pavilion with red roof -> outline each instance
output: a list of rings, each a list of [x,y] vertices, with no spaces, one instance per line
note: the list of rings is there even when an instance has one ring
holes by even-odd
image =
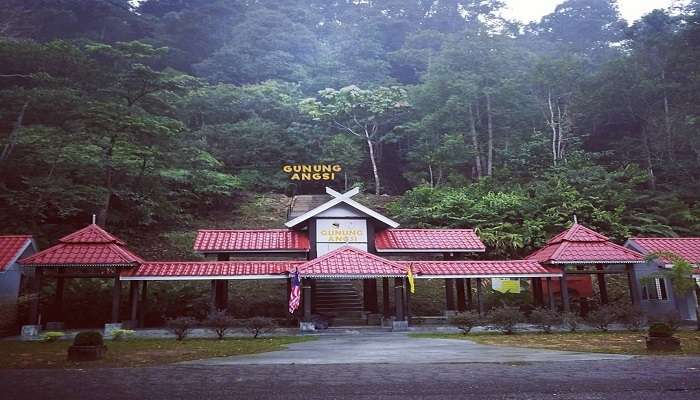
[[[598,281],[601,303],[608,304],[608,298],[605,274],[626,274],[628,279],[632,301],[633,304],[639,304],[640,298],[638,284],[633,274],[633,265],[644,263],[644,257],[637,252],[611,242],[607,237],[575,222],[570,228],[550,239],[544,247],[536,251],[527,257],[528,260],[536,261],[546,266],[557,266],[561,267],[563,275],[560,285],[561,300],[564,311],[570,311],[569,296],[569,283],[566,278],[571,275],[596,275]],[[543,288],[535,287],[536,292],[542,292]],[[552,288],[548,286],[548,291],[552,293]]]

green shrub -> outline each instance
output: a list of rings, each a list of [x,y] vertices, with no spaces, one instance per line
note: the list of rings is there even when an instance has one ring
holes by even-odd
[[[569,331],[573,333],[577,331],[581,324],[582,318],[576,313],[571,312],[567,312],[562,314],[562,321]]]
[[[451,325],[455,325],[458,329],[462,330],[465,335],[469,333],[471,329],[477,326],[481,323],[481,316],[476,312],[472,311],[460,312],[450,319]]]
[[[660,322],[657,322],[652,324],[649,328],[649,337],[672,337],[674,330],[669,324],[664,323]]]
[[[644,315],[640,308],[630,305],[626,305],[618,308],[617,313],[617,317],[626,327],[629,331],[634,332],[638,332],[641,330],[644,320]]]
[[[92,331],[82,332],[78,333],[74,339],[73,345],[77,346],[99,346],[104,345],[103,338],[102,334],[100,332]]]
[[[602,307],[589,313],[586,321],[592,326],[598,329],[603,332],[607,332],[610,324],[614,323],[618,318],[618,312],[615,307],[608,305]]]
[[[562,324],[562,317],[557,311],[546,308],[535,308],[530,314],[530,321],[534,324],[545,333],[550,334],[553,326]]]
[[[116,341],[120,341],[125,340],[131,337],[135,334],[134,330],[121,329],[117,329],[112,331],[112,340]]]
[[[498,330],[505,334],[513,334],[516,330],[516,325],[524,321],[525,319],[524,315],[517,307],[509,306],[504,306],[493,310],[487,315],[487,320],[490,326],[486,329]]]
[[[222,311],[216,311],[211,313],[203,323],[206,327],[214,332],[220,340],[224,338],[227,331],[236,326],[236,321],[233,317],[228,315]]]
[[[255,338],[262,334],[268,333],[275,329],[277,325],[273,319],[265,317],[254,317],[246,320],[244,326],[253,336]]]
[[[45,342],[55,342],[59,339],[66,335],[62,332],[54,331],[49,331],[42,334],[42,340]]]
[[[166,320],[166,328],[176,336],[176,340],[181,341],[185,339],[189,334],[193,328],[197,325],[197,320],[191,317],[179,317],[175,318]]]

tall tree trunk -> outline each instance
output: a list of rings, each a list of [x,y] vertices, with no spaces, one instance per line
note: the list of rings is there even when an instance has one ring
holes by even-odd
[[[428,163],[429,179],[431,189],[435,187],[434,182],[434,178],[433,171],[431,163]]]
[[[11,132],[9,136],[9,141],[4,147],[2,153],[0,153],[0,163],[4,162],[8,159],[18,140],[19,136],[26,110],[29,104],[29,101],[26,101],[23,105],[14,124]]]
[[[664,121],[665,132],[667,139],[667,150],[670,162],[674,160],[673,140],[671,123],[670,114],[670,109],[667,91],[665,81],[665,69],[662,68],[661,72],[661,76],[663,88]]]
[[[103,227],[105,227],[111,203],[111,199],[113,194],[113,152],[116,141],[116,136],[111,136],[109,145],[105,151],[105,185],[106,193],[103,204],[103,208],[98,212],[97,224]]]
[[[487,165],[486,176],[492,176],[493,168],[493,129],[492,116],[491,99],[490,95],[487,91],[486,94],[487,120],[488,143],[487,144]]]
[[[655,191],[656,189],[656,180],[654,172],[651,151],[648,134],[646,127],[642,127],[642,136],[645,153],[645,155],[647,166],[647,172],[648,170],[650,188]]]
[[[478,135],[476,128],[476,124],[472,105],[470,103],[469,108],[469,118],[471,137],[472,144],[474,149],[476,176],[477,179],[480,179],[483,175],[481,160],[480,149]]]
[[[550,116],[548,122],[552,131],[552,138],[551,142],[553,161],[553,165],[556,166],[558,159],[557,146],[558,140],[557,136],[558,136],[557,124],[554,113],[554,108],[552,102],[552,98],[551,91],[548,91],[548,97],[547,99],[549,111]]]
[[[374,145],[371,139],[370,133],[366,127],[364,131],[365,132],[365,136],[368,147],[370,159],[371,162],[375,185],[375,194],[380,195],[381,193],[380,180],[377,163],[375,156]]]

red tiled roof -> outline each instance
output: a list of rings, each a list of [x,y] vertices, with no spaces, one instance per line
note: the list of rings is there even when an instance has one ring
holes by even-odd
[[[176,278],[193,279],[199,277],[244,277],[274,275],[280,275],[281,278],[285,278],[288,271],[306,262],[304,261],[209,261],[187,262],[153,261],[148,261],[134,269],[126,270],[121,273],[121,278],[127,280],[133,280],[137,278]]]
[[[308,236],[306,232],[284,229],[273,229],[269,230],[199,230],[194,244],[194,250],[201,253],[214,252],[240,252],[263,251],[291,251],[308,252],[310,248]]]
[[[451,250],[464,251],[485,251],[485,247],[473,230],[469,229],[387,229],[377,233],[375,237],[375,244],[378,251],[409,251],[432,250],[447,251]]]
[[[643,257],[638,253],[613,243],[606,237],[590,229],[575,223],[572,227],[551,239],[546,246],[529,255],[526,259],[538,261],[542,263],[561,264],[597,264],[634,263],[643,262]]]
[[[19,254],[26,246],[28,241],[31,241],[32,237],[28,235],[7,235],[5,236],[0,236],[0,272],[5,270],[5,269]]]
[[[299,275],[305,277],[336,277],[338,278],[357,277],[386,276],[400,277],[406,275],[406,268],[398,263],[380,257],[350,246],[343,246],[318,258],[305,263],[298,267]]]
[[[20,264],[27,266],[136,266],[143,262],[141,258],[134,254],[124,247],[124,242],[105,231],[97,225],[93,224],[60,239],[58,244],[31,256],[20,260]]]
[[[476,261],[467,260],[463,261],[403,261],[399,263],[406,266],[411,265],[419,275],[460,276],[501,276],[505,277],[512,276],[561,276],[561,270],[554,268],[545,268],[536,261],[530,260],[488,261]]]
[[[634,237],[629,239],[646,253],[668,252],[682,258],[690,263],[700,263],[700,238],[650,238]],[[665,262],[669,262],[669,260],[662,260]]]

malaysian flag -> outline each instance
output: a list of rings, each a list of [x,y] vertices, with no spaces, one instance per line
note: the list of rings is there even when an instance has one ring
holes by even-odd
[[[299,275],[298,270],[292,275],[291,289],[289,301],[289,310],[290,314],[293,314],[300,304],[301,292]]]

